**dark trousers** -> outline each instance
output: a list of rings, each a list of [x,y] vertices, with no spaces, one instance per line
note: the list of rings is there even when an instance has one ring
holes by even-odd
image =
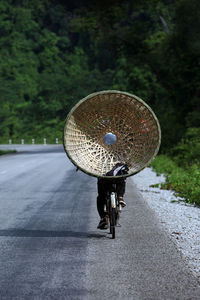
[[[101,218],[105,217],[106,213],[104,211],[104,204],[106,204],[106,200],[107,194],[108,192],[112,192],[112,187],[113,183],[116,183],[116,190],[118,197],[121,196],[123,197],[124,193],[125,193],[126,179],[122,178],[118,179],[115,179],[114,181],[106,179],[98,178],[97,185],[98,192],[97,201],[97,209],[100,216],[100,218]]]

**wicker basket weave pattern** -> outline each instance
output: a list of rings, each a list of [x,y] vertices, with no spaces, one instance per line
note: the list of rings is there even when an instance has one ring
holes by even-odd
[[[161,135],[159,123],[154,113],[146,103],[137,97],[128,93],[116,91],[104,91],[92,94],[80,101],[72,110],[67,117],[64,129],[64,147],[68,156],[75,165],[88,174],[97,177],[106,177],[105,174],[118,162],[122,162],[128,164],[129,168],[129,172],[128,176],[135,174],[148,165],[159,150]],[[116,142],[112,145],[105,144],[103,137],[108,133],[112,133],[117,137]]]

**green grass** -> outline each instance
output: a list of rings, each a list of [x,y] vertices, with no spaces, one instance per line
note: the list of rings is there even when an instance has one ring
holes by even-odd
[[[11,154],[11,153],[15,153],[18,151],[14,150],[0,150],[0,155]]]
[[[155,158],[151,165],[158,175],[163,173],[166,177],[166,182],[161,184],[161,189],[167,189],[174,190],[177,196],[183,197],[187,203],[193,203],[200,206],[200,165],[194,164],[187,168],[182,168],[177,165],[172,159],[165,155],[160,155]]]

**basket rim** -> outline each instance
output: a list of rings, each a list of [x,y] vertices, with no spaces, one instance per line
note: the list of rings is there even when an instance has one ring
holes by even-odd
[[[158,119],[153,111],[149,105],[140,98],[137,96],[133,94],[127,92],[115,90],[104,90],[98,92],[92,93],[78,101],[72,108],[69,112],[65,120],[63,132],[63,144],[65,152],[69,159],[74,165],[76,167],[88,175],[99,178],[113,179],[114,178],[120,178],[124,177],[124,178],[132,176],[138,173],[148,166],[150,165],[150,164],[156,156],[159,150],[161,143],[161,130],[160,125]],[[65,140],[64,140],[66,129],[68,122],[68,121],[74,112],[81,104],[89,99],[94,97],[98,95],[102,95],[103,94],[122,94],[130,97],[135,99],[143,104],[151,113],[156,121],[158,132],[159,137],[158,138],[158,143],[153,155],[149,161],[136,171],[134,171],[128,174],[124,175],[116,176],[112,176],[100,175],[94,172],[90,172],[78,165],[77,164],[73,159],[67,150],[65,144]]]

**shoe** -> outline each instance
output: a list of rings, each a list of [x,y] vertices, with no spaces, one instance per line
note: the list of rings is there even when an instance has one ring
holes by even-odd
[[[120,203],[122,207],[125,207],[126,206],[126,202],[122,199],[124,198],[119,198],[119,205]]]
[[[103,230],[108,229],[108,221],[107,217],[105,217],[101,219],[98,226],[96,227],[99,229]]]

